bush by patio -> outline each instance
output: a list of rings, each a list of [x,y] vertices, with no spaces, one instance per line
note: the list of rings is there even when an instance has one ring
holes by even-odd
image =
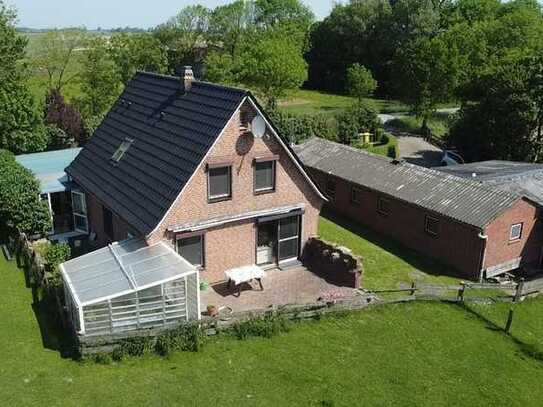
[[[51,221],[48,209],[47,204],[40,199],[40,187],[39,183],[31,172],[17,163],[13,154],[5,150],[0,150],[0,228],[5,230],[8,229],[14,229],[29,235],[38,234],[44,234],[51,229]]]

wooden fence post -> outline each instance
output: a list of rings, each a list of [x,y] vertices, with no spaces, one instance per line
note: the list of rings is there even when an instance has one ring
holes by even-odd
[[[461,284],[461,288],[458,291],[458,300],[461,302],[465,301],[464,300],[464,295],[466,287],[465,281],[464,283],[462,280]]]
[[[516,291],[514,299],[514,302],[518,302],[521,300],[524,287],[524,282],[525,284],[524,278],[521,278],[520,282],[517,284]]]
[[[513,309],[510,309],[509,312],[505,328],[505,332],[508,334],[510,333],[511,327],[513,321],[513,317],[514,313]]]
[[[413,296],[415,295],[416,289],[416,282],[412,282],[411,284],[411,288],[410,295]]]

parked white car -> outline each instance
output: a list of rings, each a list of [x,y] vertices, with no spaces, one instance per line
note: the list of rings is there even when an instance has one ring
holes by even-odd
[[[441,166],[448,166],[453,165],[464,164],[465,162],[463,158],[456,152],[451,150],[445,150],[444,149],[443,154],[441,161]]]

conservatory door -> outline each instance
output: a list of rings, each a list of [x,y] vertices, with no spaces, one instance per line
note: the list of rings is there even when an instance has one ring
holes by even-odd
[[[84,233],[88,233],[88,221],[85,194],[81,192],[76,191],[72,191],[72,206],[74,222],[74,230],[80,232]]]

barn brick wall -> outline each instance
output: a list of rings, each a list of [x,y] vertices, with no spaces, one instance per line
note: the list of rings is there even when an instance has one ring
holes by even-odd
[[[516,258],[521,257],[522,263],[535,265],[539,264],[542,247],[542,236],[541,225],[538,219],[538,209],[530,201],[524,200],[519,200],[515,205],[495,220],[487,227],[485,232],[488,237],[487,249],[485,257],[485,268],[496,266]],[[511,226],[518,223],[523,223],[521,239],[514,241],[509,241]]]
[[[245,116],[249,121],[256,112],[248,102],[233,116],[223,134],[219,139],[158,228],[148,238],[150,244],[163,239],[173,244],[176,237],[169,234],[167,228],[173,225],[204,220],[221,216],[241,214],[254,211],[270,209],[290,205],[305,204],[302,228],[302,246],[309,238],[317,235],[318,221],[322,200],[317,194],[276,139],[270,134],[260,138],[241,137],[240,127]],[[213,282],[224,279],[224,271],[230,268],[255,263],[255,232],[254,219],[206,231],[205,248],[206,265],[201,277]],[[209,203],[207,195],[207,163],[226,160],[232,161],[232,200]],[[255,196],[253,184],[254,160],[257,156],[279,155],[276,165],[276,188],[274,192]]]
[[[461,276],[465,278],[475,279],[479,278],[483,242],[478,236],[478,229],[440,216],[436,214],[405,202],[385,196],[376,191],[361,187],[360,204],[351,203],[351,188],[354,184],[337,177],[326,174],[311,168],[314,179],[324,188],[327,178],[332,177],[336,183],[335,199],[330,203],[330,207],[339,214],[360,223],[381,234],[397,241],[407,247],[420,252],[427,256],[435,259],[452,268]],[[425,221],[427,214],[439,220],[439,232],[438,236],[431,235],[425,231]],[[380,195],[390,200],[390,214],[385,216],[377,212],[377,205]]]

